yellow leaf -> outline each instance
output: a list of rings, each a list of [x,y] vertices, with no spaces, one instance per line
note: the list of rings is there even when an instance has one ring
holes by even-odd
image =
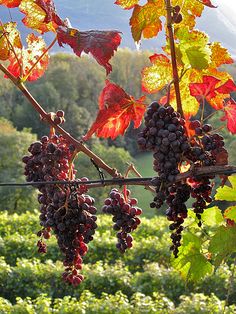
[[[129,9],[133,8],[137,3],[138,5],[139,0],[118,0],[114,3],[118,5],[119,5],[123,8],[125,9]]]
[[[45,33],[46,32],[51,31],[55,32],[55,29],[57,25],[52,21],[48,22],[49,23],[45,22],[46,16],[47,18],[47,14],[38,4],[37,6],[36,0],[22,0],[22,1],[19,7],[21,12],[27,15],[23,18],[22,22],[28,27],[36,30],[41,33]]]
[[[0,60],[7,60],[11,54],[12,50],[11,46],[15,48],[22,48],[22,42],[21,44],[20,34],[16,27],[17,24],[14,22],[9,22],[0,26]]]
[[[150,60],[153,65],[151,67],[147,67],[143,69],[142,74],[142,86],[143,90],[149,93],[154,93],[159,91],[168,84],[172,81],[172,71],[171,62],[169,58],[162,54],[154,54],[154,55],[150,57]]]
[[[211,62],[210,67],[212,68],[216,68],[224,64],[230,64],[234,62],[231,56],[226,48],[222,47],[220,43],[216,42],[215,42],[210,45],[210,48],[212,52],[211,58]]]
[[[175,24],[175,28],[182,28],[183,26],[187,26],[190,28],[188,29],[193,29],[196,23],[195,19],[197,18],[195,17],[200,17],[204,9],[204,5],[198,1],[196,0],[173,0],[172,2],[172,6],[174,6],[179,5],[181,9],[180,13],[182,14],[183,18],[182,22],[178,24]]]

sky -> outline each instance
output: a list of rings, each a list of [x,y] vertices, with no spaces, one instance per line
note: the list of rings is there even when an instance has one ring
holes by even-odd
[[[131,11],[123,10],[118,6],[114,4],[115,0],[54,0],[59,12],[62,17],[69,17],[73,27],[78,28],[81,30],[98,29],[115,29],[123,31],[122,47],[127,46],[132,49],[137,49],[131,35],[129,24],[129,18],[131,14]],[[222,45],[228,49],[235,60],[236,60],[236,0],[211,0],[213,4],[218,7],[215,9],[206,7],[202,15],[202,17],[197,19],[197,28],[207,33],[210,37],[210,41],[217,41],[222,43]],[[160,50],[164,43],[164,34],[150,40],[142,40],[141,49]],[[0,8],[0,18],[4,21],[9,20],[9,12],[2,5]],[[16,20],[20,19],[24,16],[19,16],[18,10],[14,10],[17,12],[13,13],[13,20],[16,16]],[[53,36],[47,35],[46,38],[48,38],[47,42],[50,42]],[[147,0],[140,0],[140,4],[146,3]],[[56,47],[54,49],[58,50],[60,48]],[[71,50],[66,47],[66,51]]]
[[[212,9],[208,8],[204,11],[203,15],[198,21],[197,25],[199,29],[204,30],[210,35],[211,41],[220,41],[224,47],[228,48],[235,60],[236,58],[236,0],[212,0],[212,3],[218,7],[216,9]]]

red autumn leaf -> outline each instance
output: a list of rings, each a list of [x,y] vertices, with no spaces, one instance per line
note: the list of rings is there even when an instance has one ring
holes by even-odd
[[[107,75],[112,71],[112,67],[109,61],[114,54],[120,44],[121,40],[120,32],[116,31],[100,31],[96,30],[84,31],[83,32],[76,29],[64,27],[59,27],[57,31],[59,45],[68,44],[73,50],[76,55],[80,57],[83,51],[85,54],[91,53],[98,63],[106,68]]]
[[[142,121],[143,116],[146,109],[146,104],[144,104],[145,97],[141,97],[139,100],[135,100],[132,96],[128,95],[122,88],[115,84],[107,80],[106,85],[100,95],[99,100],[99,111],[96,119],[90,129],[85,136],[83,140],[88,140],[95,132],[98,137],[102,137],[106,138],[110,137],[113,139],[119,135],[123,135],[129,126],[131,121],[135,122],[133,127],[138,128]]]
[[[66,26],[66,24],[57,14],[55,6],[53,0],[21,0],[20,10],[25,16],[22,21],[27,27],[34,29],[41,33],[45,33],[46,32],[51,31],[55,32],[58,26]]]
[[[3,5],[9,8],[19,7],[18,6],[20,5],[21,1],[22,0],[0,0],[0,5]]]
[[[236,91],[236,86],[234,82],[230,79],[229,79],[224,83],[222,84],[221,80],[218,79],[212,76],[203,76],[203,82],[201,83],[190,83],[189,86],[190,90],[190,94],[193,96],[200,102],[204,99],[208,101],[210,105],[217,110],[223,108],[223,105],[222,98],[227,98],[231,92]]]
[[[216,8],[218,6],[214,6],[211,2],[210,0],[201,0],[201,3],[205,5],[206,6],[213,8]]]
[[[65,22],[59,17],[56,11],[55,5],[53,1],[54,0],[36,0],[36,4],[44,10],[46,14],[45,21],[45,23],[48,23],[53,21],[55,23],[59,26],[65,26]]]
[[[208,98],[212,98],[216,96],[216,91],[215,93],[217,83],[221,82],[220,81],[220,80],[214,77],[210,76],[203,76],[203,83],[191,83],[189,84],[190,90],[190,94],[196,98],[200,103],[203,98],[207,99]]]
[[[27,80],[32,81],[36,80],[42,76],[47,68],[49,60],[48,52],[38,61],[39,57],[46,51],[46,46],[44,40],[40,37],[38,37],[33,34],[29,34],[26,40],[28,44],[28,48],[24,48],[20,49],[15,47],[15,52],[17,59],[13,53],[9,59],[10,63],[8,69],[10,73],[16,77],[21,77],[23,78],[28,75]],[[30,74],[29,71],[36,62],[38,62]]]
[[[222,118],[220,119],[223,121],[227,120],[227,127],[229,131],[233,134],[236,134],[236,122],[235,124],[236,118],[236,102],[232,99],[231,99],[227,101],[226,104],[224,108],[225,116]]]

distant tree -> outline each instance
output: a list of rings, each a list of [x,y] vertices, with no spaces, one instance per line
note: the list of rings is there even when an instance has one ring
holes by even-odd
[[[27,154],[27,149],[32,142],[36,140],[36,136],[32,134],[26,129],[20,132],[15,129],[10,122],[0,117],[0,182],[24,182],[25,178],[23,174],[24,172],[24,166],[21,160],[23,155]],[[33,208],[34,204],[37,206],[36,199],[36,194],[32,188],[20,188],[0,187],[0,210],[7,210],[10,212],[15,213],[25,211]]]

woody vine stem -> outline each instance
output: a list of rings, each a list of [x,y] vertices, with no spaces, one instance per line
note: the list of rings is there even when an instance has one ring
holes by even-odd
[[[181,97],[179,83],[179,77],[176,59],[175,43],[174,38],[172,23],[172,11],[171,0],[166,0],[167,20],[167,25],[169,40],[170,45],[171,57],[173,75],[173,79],[175,90],[177,107],[177,111],[181,114],[182,118],[184,115],[182,107]]]

